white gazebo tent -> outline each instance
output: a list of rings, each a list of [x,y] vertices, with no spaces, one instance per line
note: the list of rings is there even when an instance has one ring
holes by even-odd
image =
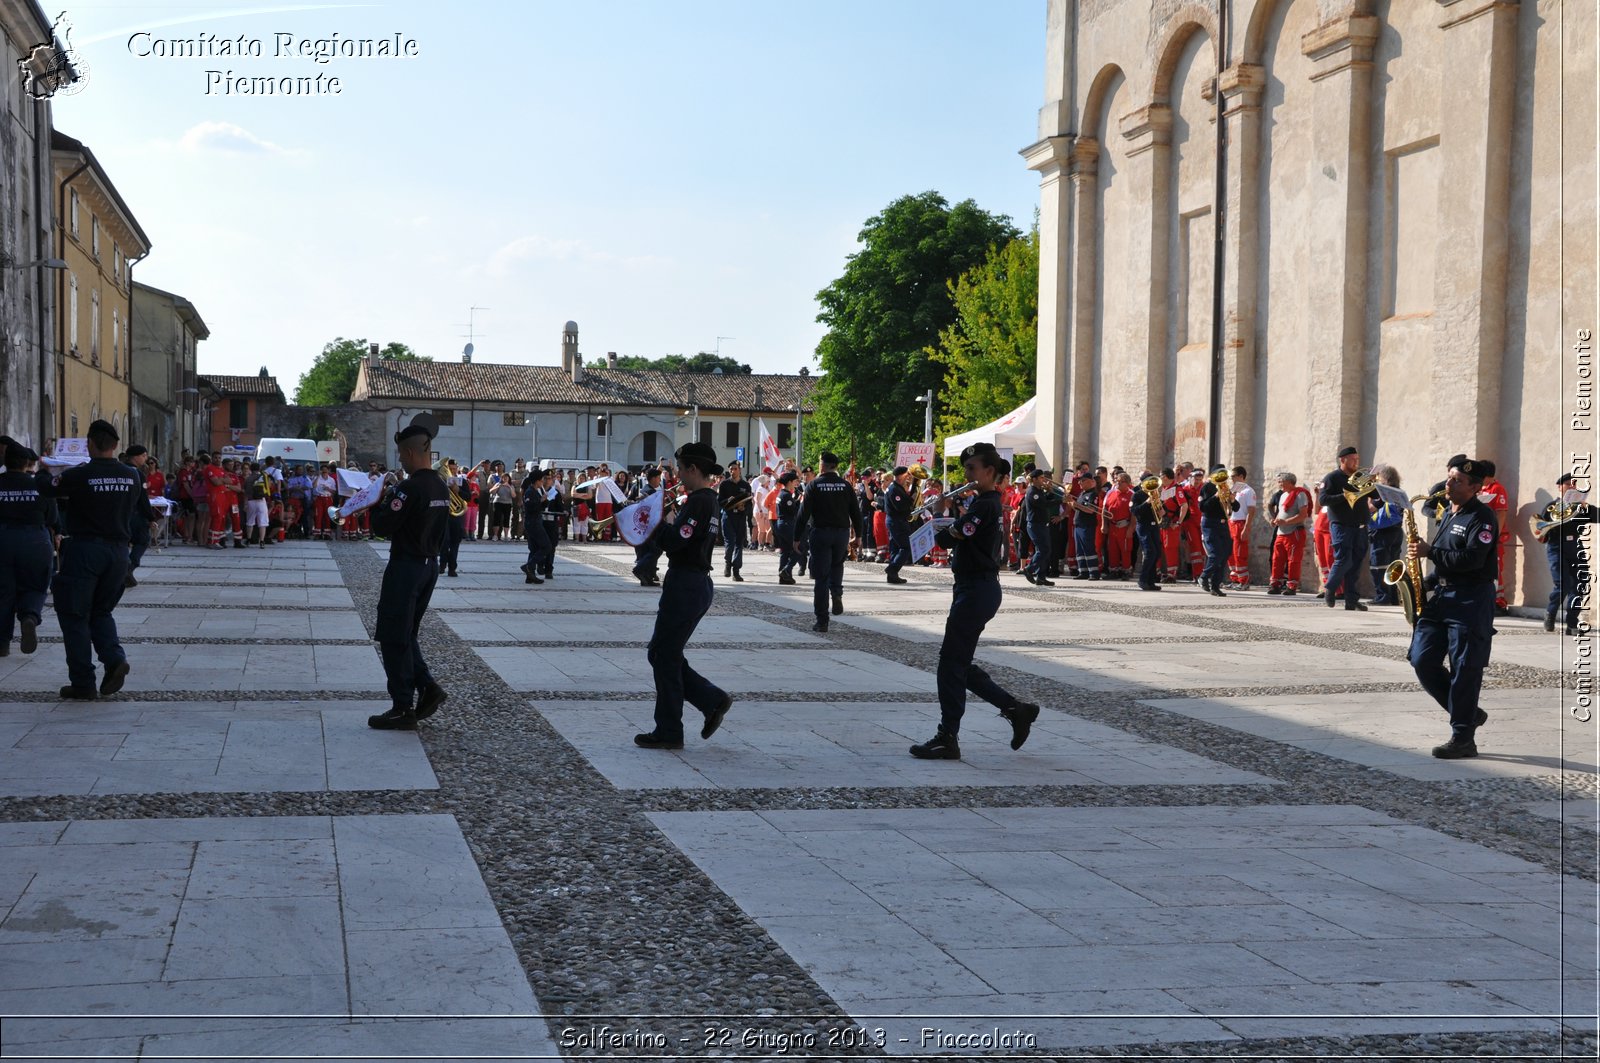
[[[1035,430],[1035,410],[1037,395],[1022,405],[996,420],[971,431],[946,438],[944,445],[945,457],[958,456],[966,447],[979,442],[988,442],[1001,449],[1009,449],[1014,453],[1034,454],[1039,461],[1040,449]]]

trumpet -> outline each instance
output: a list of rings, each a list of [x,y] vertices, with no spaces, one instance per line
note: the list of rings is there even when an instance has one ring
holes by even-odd
[[[924,516],[948,502],[977,491],[979,486],[975,483],[970,482],[954,490],[936,497],[920,506],[912,512],[909,519],[915,520]]]

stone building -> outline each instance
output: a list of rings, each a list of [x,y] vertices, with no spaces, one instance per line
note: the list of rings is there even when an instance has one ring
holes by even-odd
[[[472,463],[482,459],[546,458],[636,468],[669,456],[682,444],[696,438],[711,444],[725,463],[742,447],[752,463],[759,447],[759,421],[764,421],[784,457],[797,456],[800,414],[811,412],[812,379],[807,376],[766,374],[692,374],[617,369],[612,355],[609,368],[585,367],[577,348],[577,325],[568,321],[562,338],[562,365],[539,366],[466,362],[431,362],[363,357],[352,401],[386,413],[389,436],[418,412],[430,411],[442,425],[434,445],[437,453]],[[392,466],[397,459],[391,442],[384,461]]]
[[[209,331],[194,305],[185,298],[140,282],[134,282],[131,336],[132,397],[130,441],[144,444],[165,463],[177,458],[185,451],[198,452],[198,425],[201,403],[196,372],[197,344],[209,337]]]
[[[56,340],[57,387],[60,398],[56,433],[63,437],[81,437],[94,419],[106,419],[125,437],[129,428],[132,377],[129,332],[132,304],[132,266],[149,253],[152,244],[92,151],[80,142],[54,130],[51,140],[59,223],[56,227],[56,254],[67,266],[56,273],[56,299],[60,309]]]
[[[50,238],[55,214],[51,160],[51,105],[48,99],[33,99],[18,77],[19,62],[37,54],[37,46],[53,40],[51,22],[35,0],[0,0],[0,66],[7,89],[0,96],[0,383],[0,432],[41,449],[56,435],[56,375],[52,358],[56,313],[52,289],[56,273],[44,264],[57,255]]]
[[[1550,500],[1554,478],[1593,446],[1567,429],[1576,370],[1572,349],[1595,324],[1595,4],[1540,0],[1048,0],[1046,93],[1036,142],[1021,154],[1041,176],[1041,249],[1038,382],[1040,436],[1047,458],[1156,466],[1179,460],[1247,465],[1258,488],[1274,469],[1320,479],[1343,443],[1359,446],[1363,462],[1396,465],[1413,494],[1442,477],[1444,459],[1458,451],[1495,459],[1513,500],[1506,577],[1515,600],[1542,604],[1550,585],[1543,550],[1530,536],[1527,518]]]

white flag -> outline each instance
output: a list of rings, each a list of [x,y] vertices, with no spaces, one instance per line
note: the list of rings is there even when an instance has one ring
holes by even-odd
[[[759,448],[762,466],[778,471],[781,467],[783,461],[781,452],[769,432],[763,419],[758,418],[759,438]]]
[[[642,545],[654,531],[662,519],[664,503],[663,490],[659,488],[646,498],[619,511],[615,516],[618,532],[624,541],[633,546]]]
[[[364,471],[356,469],[337,468],[338,493],[343,496],[350,497],[362,491],[374,477]]]

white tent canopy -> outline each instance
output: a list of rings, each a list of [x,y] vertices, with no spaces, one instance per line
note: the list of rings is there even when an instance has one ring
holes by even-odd
[[[971,431],[945,438],[944,451],[946,456],[958,456],[966,447],[979,442],[990,442],[998,448],[1010,448],[1013,452],[1039,455],[1040,450],[1035,431],[1035,408],[1037,396],[996,420]]]

